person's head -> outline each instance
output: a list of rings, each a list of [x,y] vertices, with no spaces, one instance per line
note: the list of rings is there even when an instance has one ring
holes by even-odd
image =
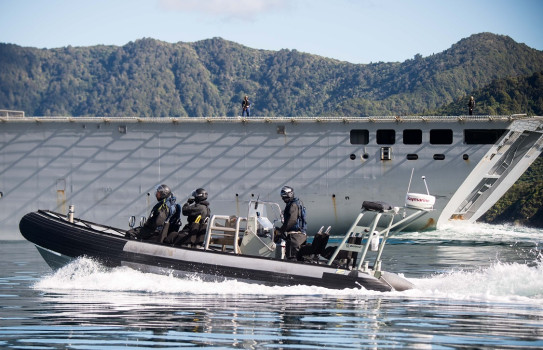
[[[171,191],[169,187],[167,185],[163,184],[157,186],[155,195],[158,202],[164,199],[169,197],[171,195]]]
[[[282,200],[286,203],[290,202],[294,197],[294,189],[288,186],[283,186],[280,193]]]
[[[248,100],[248,96],[243,97],[246,99],[244,100]]]
[[[192,195],[197,203],[200,202],[207,200],[208,196],[208,194],[206,190],[202,188],[197,188],[199,189],[194,190],[191,195]]]
[[[470,100],[473,100],[475,98],[472,96],[471,95]]]

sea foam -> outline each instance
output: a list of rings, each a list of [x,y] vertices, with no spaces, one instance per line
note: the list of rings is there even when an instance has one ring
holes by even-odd
[[[232,295],[247,294],[270,295],[380,295],[384,293],[355,289],[333,290],[312,286],[299,286],[280,287],[246,283],[234,280],[224,280],[211,282],[203,281],[196,275],[178,279],[172,275],[160,275],[140,272],[127,267],[107,268],[89,258],[80,258],[34,283],[34,289],[45,290],[73,290],[173,294],[189,294]],[[423,278],[410,280],[416,285],[415,289],[403,292],[392,292],[388,294],[407,296],[456,299],[460,300],[471,299],[515,302],[514,301],[543,303],[543,266],[539,264],[532,266],[516,263],[499,263],[474,271],[452,271]]]

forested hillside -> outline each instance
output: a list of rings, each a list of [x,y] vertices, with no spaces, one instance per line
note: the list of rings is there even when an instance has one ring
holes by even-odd
[[[469,93],[476,99],[476,105],[474,109],[474,114],[487,115],[507,115],[524,113],[530,116],[538,115],[543,117],[543,71],[539,71],[531,75],[505,78],[496,80],[483,88]],[[466,95],[458,98],[453,102],[440,108],[436,111],[425,114],[446,115],[459,115],[466,114],[469,96]]]
[[[239,116],[242,96],[248,94],[253,102],[253,115],[266,116],[305,116],[346,115],[350,116],[418,114],[441,107],[486,86],[495,80],[529,75],[543,71],[543,52],[532,49],[505,36],[483,33],[462,40],[443,52],[427,57],[416,55],[413,59],[402,62],[362,64],[352,64],[292,50],[269,51],[253,49],[218,38],[189,43],[170,44],[152,39],[143,39],[121,46],[68,47],[56,49],[27,48],[9,44],[0,44],[0,109],[23,110],[28,115],[175,117],[220,116]],[[500,113],[497,106],[490,102],[488,110]]]

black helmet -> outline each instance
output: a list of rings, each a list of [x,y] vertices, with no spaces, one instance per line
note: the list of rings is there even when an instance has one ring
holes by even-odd
[[[280,194],[282,199],[286,203],[290,202],[294,197],[294,189],[288,186],[284,186],[281,190]]]
[[[169,187],[167,185],[163,184],[157,186],[156,191],[157,196],[157,200],[162,200],[169,197],[171,195],[171,191]]]
[[[208,194],[206,190],[202,188],[197,188],[199,189],[194,190],[191,195],[195,198],[196,202],[200,202],[205,200],[208,198]]]

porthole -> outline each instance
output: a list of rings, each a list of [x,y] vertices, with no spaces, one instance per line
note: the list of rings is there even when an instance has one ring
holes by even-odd
[[[445,155],[443,154],[434,154],[433,159],[436,160],[443,160],[445,159]]]
[[[407,160],[416,160],[418,159],[418,155],[416,154],[407,154],[407,157],[406,155]]]

